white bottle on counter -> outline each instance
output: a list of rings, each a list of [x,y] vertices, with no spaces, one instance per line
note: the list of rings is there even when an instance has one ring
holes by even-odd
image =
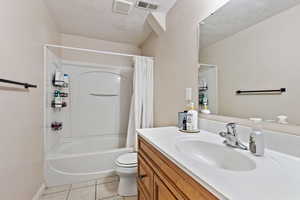
[[[284,115],[279,115],[281,116],[277,116],[277,122],[280,124],[288,124],[288,117]]]
[[[252,130],[250,134],[249,145],[250,152],[256,156],[263,156],[264,154],[265,145],[264,142],[264,135],[262,131],[261,125],[262,119],[260,118],[250,118],[250,119],[252,122]]]
[[[193,131],[194,130],[193,127],[193,115],[191,113],[187,113],[186,120],[186,130],[189,131]]]
[[[190,109],[188,111],[188,115],[192,116],[191,117],[191,119],[192,129],[193,131],[198,130],[198,113],[194,108],[194,103],[191,102],[190,105]]]
[[[192,88],[186,88],[186,102],[187,102],[185,110],[187,113],[186,123],[186,127],[188,131],[197,131],[198,129],[198,111],[196,111],[194,107],[194,103],[192,101]]]

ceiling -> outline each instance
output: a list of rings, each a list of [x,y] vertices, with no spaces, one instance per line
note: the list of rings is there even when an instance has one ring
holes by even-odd
[[[134,7],[129,15],[125,15],[112,12],[113,0],[44,0],[46,3],[61,33],[78,35],[93,38],[118,42],[128,43],[136,45],[141,45],[143,42],[149,35],[152,31],[151,27],[146,22],[148,11]],[[158,3],[159,5],[157,12],[167,13],[172,8],[176,1],[177,0],[147,0],[147,2]],[[136,3],[136,0],[127,0],[135,3]]]
[[[209,46],[230,36],[262,21],[287,9],[295,6],[299,4],[300,0],[231,0],[221,8],[204,20],[202,21],[200,31],[200,48],[202,49]]]

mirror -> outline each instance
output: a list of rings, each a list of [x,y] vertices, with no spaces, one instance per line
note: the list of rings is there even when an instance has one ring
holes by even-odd
[[[199,103],[201,112],[240,118],[244,118],[259,117],[266,121],[270,122],[286,124],[287,123],[300,125],[300,19],[300,0],[231,0],[221,8],[200,23],[200,36],[199,59],[200,63],[199,72]]]

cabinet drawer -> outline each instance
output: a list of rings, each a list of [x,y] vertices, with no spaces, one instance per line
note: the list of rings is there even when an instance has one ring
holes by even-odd
[[[140,188],[141,186],[146,196],[150,197],[152,196],[153,188],[153,179],[154,173],[152,169],[151,169],[147,163],[139,153],[138,160],[138,181]]]

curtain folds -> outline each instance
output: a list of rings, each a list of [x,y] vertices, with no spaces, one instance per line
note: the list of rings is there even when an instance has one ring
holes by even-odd
[[[136,129],[147,128],[153,128],[153,67],[154,63],[153,58],[138,56],[134,56],[134,67],[133,88],[133,92],[130,109],[128,128],[127,135],[127,140],[126,147],[132,147],[137,151],[137,136]]]

